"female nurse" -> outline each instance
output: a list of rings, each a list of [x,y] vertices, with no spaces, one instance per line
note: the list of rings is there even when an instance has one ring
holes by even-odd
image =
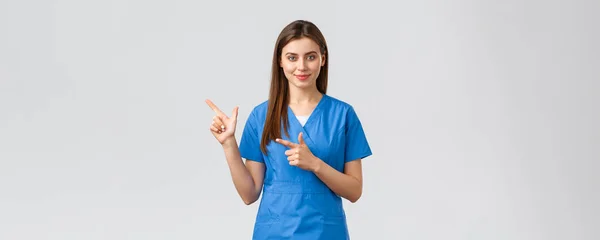
[[[273,55],[272,72],[269,99],[253,107],[247,120],[238,146],[235,135],[238,112],[237,106],[229,117],[209,100],[205,100],[215,113],[209,128],[223,148],[235,188],[245,204],[252,204],[262,196],[254,224],[253,239],[295,239],[326,240],[349,239],[346,217],[342,202],[342,197],[354,203],[362,196],[362,171],[361,160],[372,153],[356,111],[351,105],[326,94],[328,82],[328,48],[323,34],[313,23],[298,19],[286,26],[277,39]]]

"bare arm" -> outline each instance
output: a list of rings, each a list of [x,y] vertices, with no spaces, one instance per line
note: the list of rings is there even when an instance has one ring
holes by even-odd
[[[245,204],[249,205],[255,202],[259,197],[261,192],[264,179],[264,175],[265,167],[263,163],[252,161],[247,161],[244,163],[241,158],[239,150],[235,137],[231,137],[223,143],[223,148],[234,186]]]
[[[264,164],[254,161],[249,161],[243,162],[240,154],[239,147],[235,138],[235,131],[237,123],[238,107],[235,107],[230,118],[224,113],[211,101],[207,99],[206,102],[211,109],[215,112],[210,127],[210,131],[222,146],[225,154],[226,159],[235,188],[245,204],[250,205],[259,198],[263,183],[265,168]]]
[[[349,200],[350,202],[355,203],[362,196],[362,168],[361,159],[359,159],[345,163],[344,172],[340,172],[319,159],[318,160],[318,165],[313,171],[319,179],[320,179],[334,192],[340,196]]]

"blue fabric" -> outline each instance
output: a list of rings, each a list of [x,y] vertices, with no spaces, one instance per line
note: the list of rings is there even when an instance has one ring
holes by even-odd
[[[268,155],[263,154],[260,149],[260,142],[267,111],[267,102],[265,101],[253,109],[248,118],[241,138],[239,147],[241,156],[247,160],[264,163],[266,168],[263,191],[254,227],[253,239],[257,240],[268,239],[309,239],[313,240],[326,239],[330,240],[349,239],[345,213],[342,203],[342,199],[332,191],[313,173],[294,166],[289,165],[285,152],[288,148],[275,142],[271,142],[267,145]],[[282,133],[282,139],[297,143],[297,135],[303,131],[303,139],[313,154],[337,170],[343,173],[344,163],[367,157],[372,154],[360,121],[352,106],[328,95],[324,95],[303,127],[294,115],[293,111],[288,107],[289,129],[289,138]]]

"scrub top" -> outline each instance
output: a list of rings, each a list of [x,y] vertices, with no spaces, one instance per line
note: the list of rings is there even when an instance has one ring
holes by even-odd
[[[255,222],[252,239],[292,239],[301,240],[305,239],[316,240],[325,239],[330,240],[349,239],[346,217],[341,198],[326,186],[314,173],[289,164],[284,152],[289,148],[273,141],[267,145],[268,155],[263,154],[259,147],[267,112],[267,100],[254,108],[247,119],[242,135],[239,148],[241,156],[247,160],[260,162],[265,164],[265,175],[262,195]],[[364,158],[372,154],[360,121],[355,111],[351,105],[328,95],[325,93],[303,126],[288,106],[289,138],[284,134],[280,138],[296,143],[299,133],[302,132],[304,141],[314,155],[338,171],[343,172],[344,164],[350,161]]]

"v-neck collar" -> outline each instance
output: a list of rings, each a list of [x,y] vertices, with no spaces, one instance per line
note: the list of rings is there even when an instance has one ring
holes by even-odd
[[[287,107],[288,105],[288,119],[293,118],[293,120],[298,126],[304,130],[311,122],[313,122],[317,115],[320,111],[321,110],[321,106],[325,100],[327,96],[326,94],[322,94],[322,97],[317,104],[313,110],[308,116],[308,118],[303,127],[299,120],[289,105],[288,103]]]

